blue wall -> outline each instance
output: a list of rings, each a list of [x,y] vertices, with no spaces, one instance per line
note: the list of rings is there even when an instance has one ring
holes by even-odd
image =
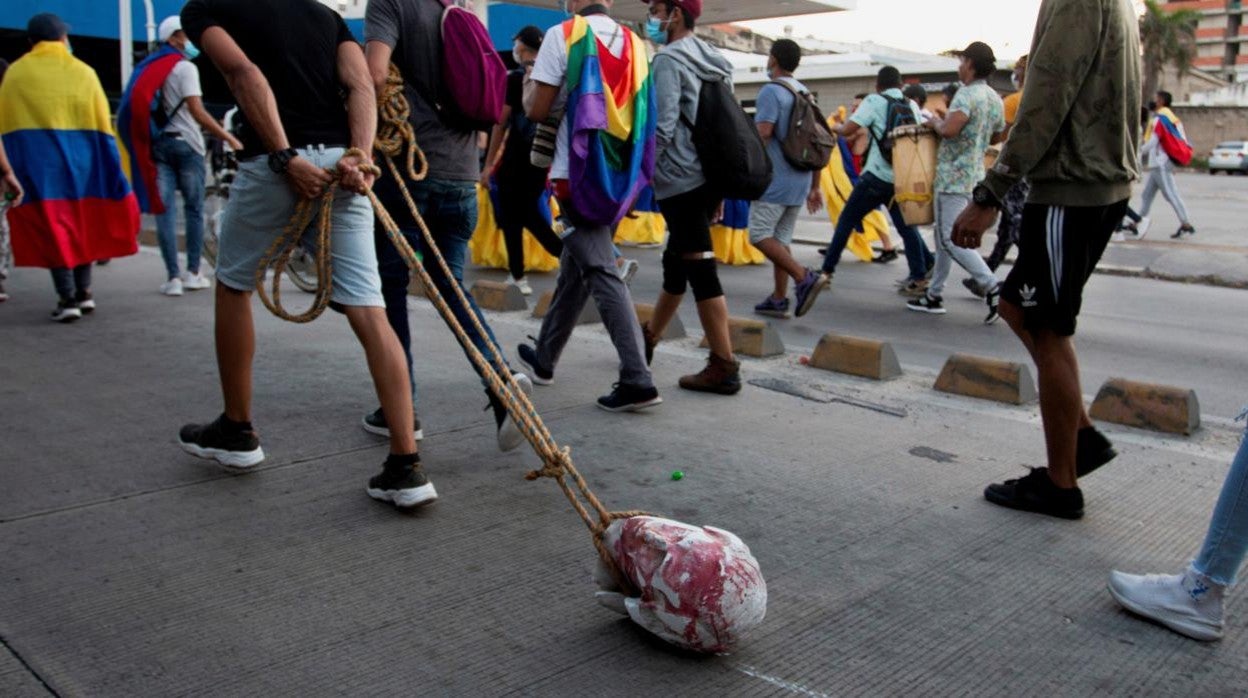
[[[98,37],[116,40],[119,36],[118,2],[114,0],[0,0],[5,9],[0,14],[0,28],[24,30],[30,17],[41,12],[54,12],[71,25],[71,35]],[[154,22],[158,25],[163,18],[179,12],[186,0],[153,0],[154,10]],[[146,17],[142,2],[134,1],[132,10],[133,36],[136,41],[144,41],[146,36]]]
[[[118,4],[115,0],[0,0],[4,8],[0,15],[0,28],[24,30],[28,19],[35,14],[42,12],[54,12],[71,25],[71,35],[119,39]],[[556,10],[498,3],[489,7],[490,33],[496,47],[508,51],[512,45],[512,38],[519,29],[530,24],[546,29],[562,21],[563,15]],[[185,0],[153,0],[157,25],[165,17],[179,12]],[[136,41],[145,41],[145,15],[142,1],[133,1],[133,36]],[[363,20],[348,20],[348,24],[358,38],[363,39]]]
[[[513,38],[520,29],[528,25],[534,25],[546,30],[565,20],[564,14],[556,10],[500,3],[490,5],[488,10],[489,16],[489,30],[495,47],[501,51],[510,52],[514,43]]]

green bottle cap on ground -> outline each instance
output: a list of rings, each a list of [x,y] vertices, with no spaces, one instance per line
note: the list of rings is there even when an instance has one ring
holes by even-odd
[[[684,475],[683,471],[677,470],[672,472],[671,477],[672,481],[678,481],[683,479]]]

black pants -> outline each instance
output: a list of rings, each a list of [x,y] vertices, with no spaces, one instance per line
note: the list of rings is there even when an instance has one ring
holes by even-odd
[[[724,295],[718,278],[711,237],[711,222],[722,200],[711,192],[708,186],[704,185],[694,191],[664,199],[657,202],[669,228],[669,237],[662,261],[664,275],[663,290],[672,295],[681,295],[691,287],[697,303]]]
[[[562,254],[563,243],[554,232],[540,204],[540,198],[546,188],[546,174],[544,170],[530,167],[523,171],[511,172],[500,170],[498,177],[498,202],[497,218],[502,229],[506,246],[510,273],[513,278],[518,279],[525,276],[525,264],[523,239],[524,229],[528,229],[547,252],[556,258]]]

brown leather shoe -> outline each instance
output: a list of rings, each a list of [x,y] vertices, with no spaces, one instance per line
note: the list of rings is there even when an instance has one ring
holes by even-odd
[[[705,368],[697,374],[682,377],[679,381],[679,386],[687,390],[725,395],[733,395],[741,391],[740,365],[738,361],[724,359],[712,353]]]

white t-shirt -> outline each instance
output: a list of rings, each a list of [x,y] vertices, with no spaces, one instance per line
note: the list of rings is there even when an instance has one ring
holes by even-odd
[[[560,91],[552,108],[552,113],[562,113],[566,107],[567,98],[566,79],[568,60],[566,41],[561,23],[548,30],[532,71],[531,79],[547,85],[560,87]],[[624,31],[616,21],[604,14],[594,14],[586,18],[594,34],[608,49],[613,56],[621,57],[625,48]],[[556,148],[550,175],[550,179],[569,179],[569,158],[570,136],[566,117],[560,123],[556,140]]]
[[[197,67],[190,60],[183,60],[178,62],[166,80],[162,88],[162,102],[166,114],[178,110],[164,130],[177,134],[196,152],[202,156],[206,153],[205,143],[200,125],[194,120],[187,105],[183,102],[178,109],[178,104],[188,97],[202,97],[202,90]]]

